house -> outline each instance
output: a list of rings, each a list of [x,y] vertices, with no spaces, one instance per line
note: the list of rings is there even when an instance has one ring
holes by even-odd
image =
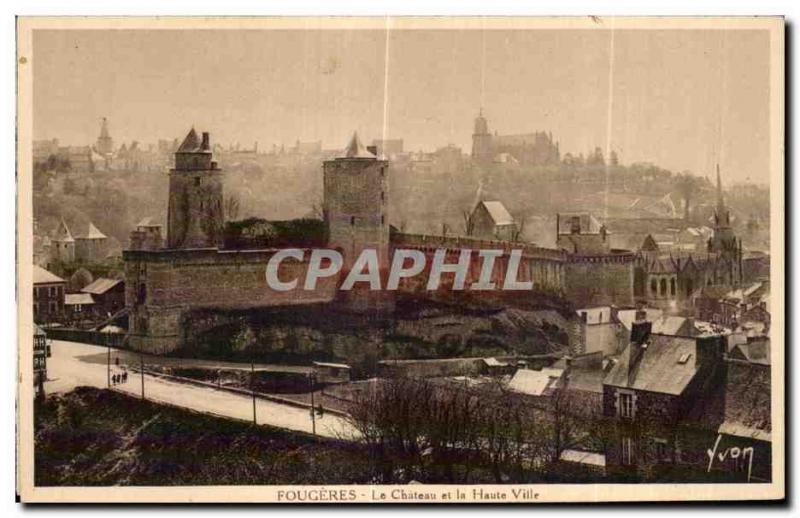
[[[42,324],[47,324],[61,321],[64,316],[65,306],[64,308],[66,281],[52,273],[39,266],[34,265],[33,270],[34,300],[33,304],[34,316],[34,322]]]
[[[95,303],[95,311],[98,316],[111,316],[125,307],[125,284],[123,280],[119,279],[110,279],[101,277],[97,279],[80,291],[83,293],[91,295]]]
[[[469,220],[472,228],[471,235],[480,239],[493,240],[501,240],[512,241],[516,239],[517,229],[517,225],[514,219],[502,203],[498,201],[481,201],[474,208]]]
[[[640,319],[633,323],[629,344],[603,381],[603,414],[611,424],[614,433],[606,452],[609,473],[638,478],[652,478],[675,467],[678,454],[676,430],[677,426],[699,399],[718,387],[724,368],[725,337],[719,335],[679,336],[652,334],[652,322]]]
[[[771,432],[771,380],[770,365],[761,363],[728,358],[725,362],[722,382],[712,391],[698,400],[679,428],[677,462],[684,471],[690,469],[697,473],[702,473],[704,479],[710,481],[745,482],[767,482],[771,480],[772,463]]]
[[[96,304],[90,293],[69,293],[65,295],[65,315],[68,321],[81,321],[93,319],[96,314],[95,309]]]
[[[589,308],[581,308],[576,311],[579,318],[579,340],[573,354],[588,354],[600,351],[605,356],[616,354],[621,347],[626,343],[627,332],[617,317],[617,308],[609,306],[601,306]]]

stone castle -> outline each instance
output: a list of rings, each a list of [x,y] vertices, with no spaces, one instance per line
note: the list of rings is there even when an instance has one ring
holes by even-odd
[[[341,251],[345,264],[339,275],[321,279],[315,290],[274,291],[266,284],[265,266],[278,249],[273,247],[226,246],[224,239],[225,222],[222,208],[224,175],[214,160],[208,132],[199,137],[193,128],[176,151],[174,168],[170,170],[167,235],[162,237],[162,227],[145,218],[131,234],[131,248],[125,251],[126,301],[129,318],[129,342],[132,347],[156,353],[165,353],[185,345],[194,313],[314,305],[323,305],[358,316],[392,315],[394,294],[364,290],[340,291],[337,286],[363,248],[376,249],[382,270],[387,269],[396,248],[423,250],[430,266],[436,249],[446,249],[447,262],[456,262],[461,250],[473,250],[467,283],[477,282],[482,263],[476,251],[483,249],[503,250],[504,255],[496,260],[491,280],[502,283],[512,249],[523,251],[517,280],[533,282],[533,291],[520,297],[532,300],[544,295],[582,307],[604,304],[631,306],[634,302],[634,253],[610,248],[603,229],[590,228],[579,218],[570,218],[565,233],[559,228],[559,248],[552,249],[511,241],[492,241],[472,238],[405,234],[395,231],[389,224],[388,161],[378,159],[373,150],[365,148],[355,134],[342,154],[323,163],[324,190],[323,213],[326,247]],[[444,293],[425,291],[426,271],[414,278],[403,279],[397,293],[431,298],[460,296],[469,297],[469,292],[446,291],[448,274],[444,276]],[[279,279],[304,278],[311,249],[305,246],[303,261],[281,261]]]

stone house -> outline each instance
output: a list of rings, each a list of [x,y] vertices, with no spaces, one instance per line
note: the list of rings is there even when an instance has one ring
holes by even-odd
[[[58,322],[63,319],[65,307],[64,308],[66,281],[41,267],[33,265],[33,297],[34,322],[44,324]]]

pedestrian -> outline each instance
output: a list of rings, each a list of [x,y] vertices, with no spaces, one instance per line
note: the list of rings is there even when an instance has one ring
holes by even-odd
[[[123,383],[126,383],[127,381],[128,374],[126,370],[124,373],[123,371]]]
[[[117,381],[116,376],[116,374],[113,374],[111,378],[112,385],[116,385]]]
[[[118,366],[120,365],[120,361],[118,355],[115,359],[115,363],[117,367]]]

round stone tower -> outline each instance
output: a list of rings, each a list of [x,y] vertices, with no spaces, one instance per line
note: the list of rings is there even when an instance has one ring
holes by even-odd
[[[193,127],[175,154],[175,166],[170,172],[167,245],[169,249],[217,248],[222,247],[224,224],[222,174],[212,157],[209,134],[204,132],[200,141]]]
[[[369,249],[376,251],[383,285],[385,281],[389,263],[388,180],[388,161],[378,159],[360,143],[358,136],[355,132],[351,141],[339,157],[324,162],[324,216],[329,247],[340,251],[344,259],[342,271],[344,277],[351,269],[362,252]],[[361,311],[386,309],[388,302],[382,293],[366,290],[363,283],[358,283],[345,296],[349,309]]]

